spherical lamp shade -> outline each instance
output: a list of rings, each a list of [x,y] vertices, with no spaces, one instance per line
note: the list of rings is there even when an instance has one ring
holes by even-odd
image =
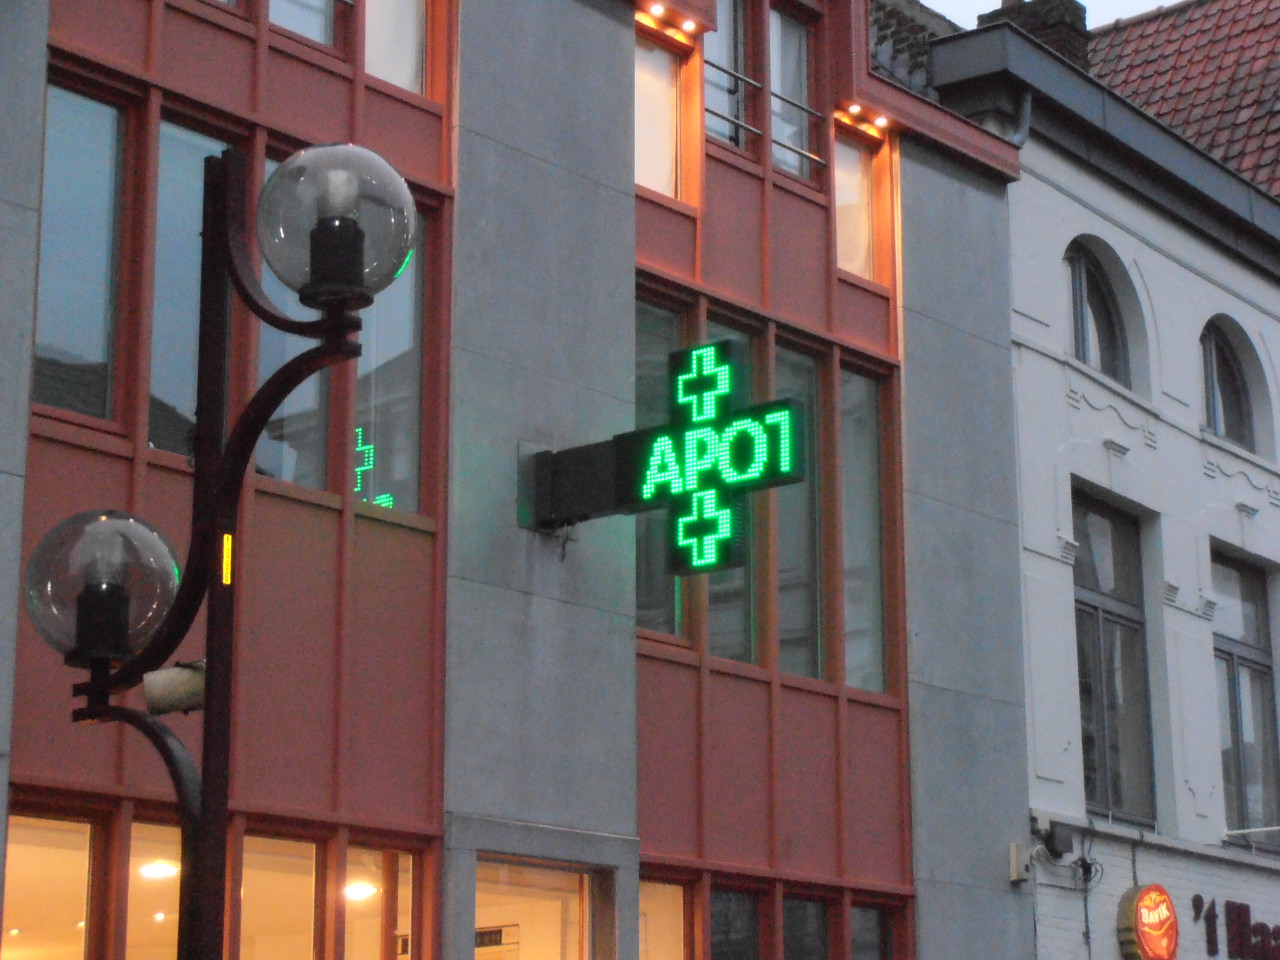
[[[257,233],[262,253],[276,275],[299,295],[305,305],[322,309],[332,305],[355,308],[370,305],[373,295],[387,287],[403,269],[412,251],[416,216],[412,197],[404,180],[382,157],[363,148],[347,144],[310,147],[293,155],[276,169],[260,193],[257,216]]]
[[[176,596],[180,575],[174,550],[162,534],[144,522],[122,511],[103,510],[81,513],[60,522],[41,541],[28,561],[24,593],[29,616],[42,637],[72,665],[87,666],[96,661],[124,662],[144,647],[164,618]]]

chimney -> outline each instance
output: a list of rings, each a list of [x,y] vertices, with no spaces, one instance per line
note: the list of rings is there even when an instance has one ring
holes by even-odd
[[[978,16],[978,27],[994,23],[1007,22],[1014,24],[1082,70],[1088,70],[1088,36],[1085,7],[1076,0],[1003,0],[1000,9]]]

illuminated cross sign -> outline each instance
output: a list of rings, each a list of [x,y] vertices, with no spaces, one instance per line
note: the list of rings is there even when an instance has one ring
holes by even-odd
[[[539,454],[537,524],[546,529],[598,516],[668,507],[668,553],[670,570],[679,576],[742,565],[746,561],[745,512],[742,494],[804,479],[805,463],[802,403],[790,399],[745,406],[748,389],[744,348],[727,340],[673,353],[670,357],[669,424],[615,436],[612,440],[554,454]]]

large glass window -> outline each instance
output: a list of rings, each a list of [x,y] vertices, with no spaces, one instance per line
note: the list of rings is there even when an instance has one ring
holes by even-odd
[[[591,953],[590,876],[585,873],[526,865],[481,861],[476,864],[475,960],[589,960]]]
[[[153,447],[191,455],[196,399],[196,382],[202,241],[204,161],[207,156],[221,155],[227,144],[169,123],[162,123],[160,133],[159,174],[151,349],[151,399],[149,409],[149,440]]]
[[[88,909],[90,826],[86,823],[12,816],[8,820],[3,912],[5,927],[3,954],[7,957],[28,957],[43,960],[84,960]]]
[[[684,960],[688,956],[685,932],[686,924],[685,891],[683,887],[676,884],[642,881],[639,886],[639,960]]]
[[[642,36],[637,36],[635,58],[635,183],[674,197],[679,189],[679,117],[680,113],[679,92],[680,59],[674,52]]]
[[[703,37],[705,76],[704,103],[706,116],[705,127],[709,135],[740,148],[746,147],[746,135],[750,130],[747,121],[748,92],[760,85],[746,76],[746,25],[744,15],[744,0],[717,0],[717,29]]]
[[[341,0],[269,0],[269,18],[271,23],[307,38],[326,45],[334,43],[334,4]]]
[[[131,826],[126,951],[128,960],[168,960],[176,955],[178,930],[181,851],[181,831],[177,827],[134,822]]]
[[[760,960],[760,902],[757,894],[715,887],[711,893],[711,960]]]
[[[254,836],[244,838],[243,859],[243,875],[241,888],[240,957],[244,960],[314,960],[314,936],[316,869],[316,847],[313,843]]]
[[[1204,329],[1201,339],[1205,400],[1205,420],[1207,428],[1217,436],[1230,440],[1249,450],[1254,449],[1253,425],[1246,380],[1238,358],[1221,327],[1211,322]]]
[[[884,691],[883,596],[880,469],[879,386],[874,380],[843,369],[840,376],[840,434],[845,680],[849,686],[878,691]]]
[[[810,131],[812,111],[809,106],[809,45],[808,28],[805,23],[776,9],[770,11],[769,57],[772,92],[772,119],[773,163],[777,168],[800,177],[809,177],[812,146]]]
[[[426,20],[426,0],[365,0],[365,68],[368,73],[413,92],[423,92],[425,73]]]
[[[410,960],[410,951],[400,949],[414,942],[412,927],[412,904],[413,890],[412,857],[406,853],[350,846],[347,854],[343,900],[345,912],[345,960]]]
[[[838,138],[835,142],[834,167],[835,214],[838,268],[861,277],[872,277],[871,157],[867,150]]]
[[[121,115],[116,109],[53,86],[48,87],[32,400],[103,419],[112,416],[112,380],[116,311],[116,266],[120,195]]]
[[[1074,536],[1078,545],[1075,563],[1076,624],[1085,796],[1090,810],[1111,816],[1143,822],[1154,822],[1155,812],[1149,693],[1144,632],[1138,524],[1133,518],[1077,493],[1073,504]]]
[[[1217,554],[1212,561],[1213,596],[1216,601],[1214,627],[1224,799],[1228,830],[1280,825],[1280,752],[1278,748],[1271,647],[1265,573],[1260,568]],[[1263,835],[1270,843],[1280,839],[1280,831]]]
[[[1098,260],[1083,246],[1076,242],[1068,251],[1067,258],[1071,271],[1074,338],[1074,354],[1077,359],[1124,385],[1129,385],[1129,369],[1127,347],[1121,316],[1110,284]]]
[[[824,901],[792,897],[783,897],[783,960],[828,960],[828,929],[827,906]]]
[[[850,911],[849,919],[850,927],[850,960],[886,960],[893,955],[890,936],[891,927],[886,918],[879,910],[865,907],[853,907]]]

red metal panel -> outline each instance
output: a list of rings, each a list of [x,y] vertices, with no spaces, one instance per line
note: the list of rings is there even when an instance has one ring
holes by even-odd
[[[781,687],[779,710],[777,766],[778,772],[777,855],[780,868],[812,875],[834,876],[838,873],[837,782],[840,774],[836,751],[838,736],[838,697]]]
[[[690,282],[694,281],[696,229],[696,217],[692,209],[687,213],[669,207],[645,196],[636,195],[636,233],[637,259],[641,265],[654,267]]]
[[[637,663],[638,828],[642,852],[651,855],[697,857],[698,779],[697,667],[641,656]]]
[[[427,532],[394,526],[366,518],[357,518],[351,592],[351,618],[342,667],[342,699],[345,717],[342,726],[343,809],[359,819],[410,831],[424,831],[435,822],[435,740],[431,735],[435,677],[443,646],[433,634],[432,562],[434,537]]]
[[[324,508],[262,494],[254,502],[252,535],[243,537],[238,602],[244,609],[240,611],[236,649],[236,701],[233,785],[233,806],[243,809],[266,808],[321,815],[331,808],[335,731],[343,723],[336,704],[337,548],[340,517]]]
[[[440,168],[442,127],[441,118],[403,100],[371,87],[365,90],[365,110],[363,120],[363,144],[383,156],[407,178],[418,182],[439,183],[444,174]]]
[[[333,142],[337,137],[345,138],[350,127],[352,89],[349,80],[309,64],[279,49],[272,49],[269,54],[263,90],[264,113],[272,124],[288,131],[308,143]]]
[[[163,28],[164,41],[157,52],[157,69],[163,82],[194,98],[242,114],[251,113],[251,83],[255,53],[252,39],[224,29],[175,7],[167,6]]]
[[[770,828],[769,809],[769,685],[766,681],[712,673],[709,680],[709,739],[704,754],[706,769],[706,856],[714,861],[763,869],[769,865]]]
[[[888,297],[864,288],[852,282],[841,280],[836,284],[836,298],[832,332],[858,346],[883,354],[888,354],[893,349],[891,315]]]
[[[771,305],[776,313],[814,327],[825,327],[828,266],[828,220],[826,207],[776,185],[772,191],[772,204],[769,221],[771,284],[770,293]]]
[[[703,280],[711,288],[729,292],[736,301],[759,305],[762,297],[762,209],[763,187],[759,177],[722,161],[709,154],[706,161],[701,265]]]
[[[852,879],[886,883],[906,883],[909,878],[904,856],[905,835],[910,825],[903,804],[902,758],[899,751],[901,718],[896,712],[852,701],[847,710],[846,748],[847,758],[844,815],[846,823],[846,868]]]
[[[69,721],[70,711],[81,702],[71,699],[71,685],[87,676],[83,671],[69,669],[33,629],[24,610],[19,613],[16,671],[12,765],[13,780],[53,782],[80,789],[102,789],[115,785],[119,734],[108,727],[74,727]],[[104,507],[125,508],[128,503],[128,463],[116,457],[72,447],[34,435],[29,442],[21,555],[28,558],[42,537],[60,520],[82,511]]]
[[[50,43],[92,52],[108,61],[137,70],[142,68],[145,55],[150,4],[144,0],[53,0],[50,9]]]

